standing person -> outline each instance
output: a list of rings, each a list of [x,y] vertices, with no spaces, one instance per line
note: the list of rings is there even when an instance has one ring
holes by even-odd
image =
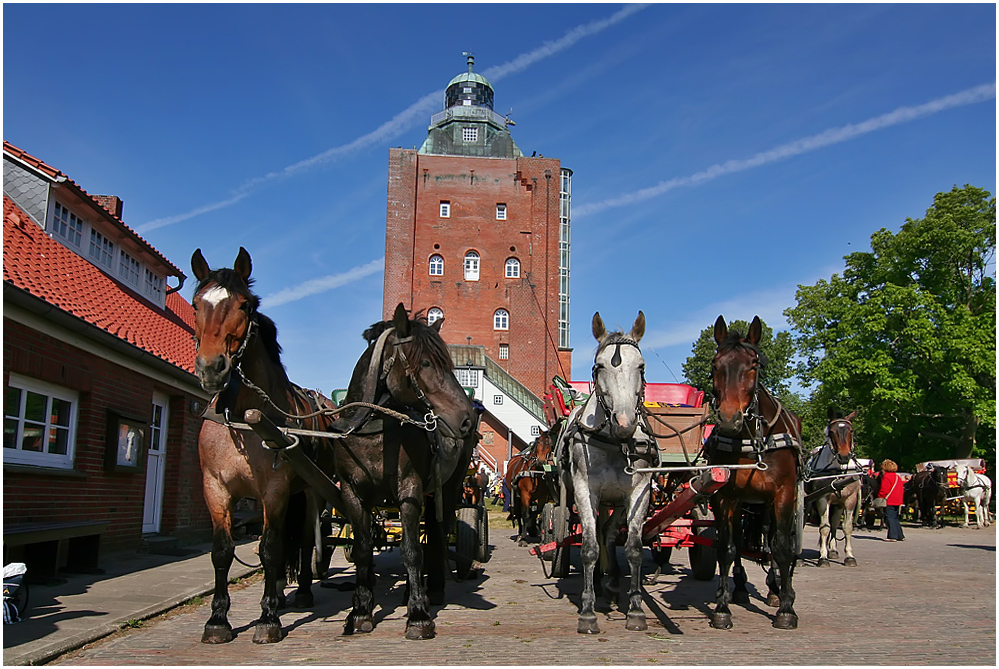
[[[903,483],[897,472],[897,463],[887,458],[881,465],[882,473],[879,490],[877,497],[885,500],[885,505],[883,509],[884,517],[888,530],[888,534],[885,540],[889,542],[904,541],[904,537],[899,519],[899,509],[903,502]]]

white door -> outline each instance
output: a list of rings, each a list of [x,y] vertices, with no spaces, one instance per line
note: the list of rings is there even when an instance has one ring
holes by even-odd
[[[166,451],[168,415],[168,398],[158,393],[153,393],[152,416],[149,428],[150,438],[146,461],[146,478],[143,522],[142,533],[159,533],[162,511],[164,475]]]

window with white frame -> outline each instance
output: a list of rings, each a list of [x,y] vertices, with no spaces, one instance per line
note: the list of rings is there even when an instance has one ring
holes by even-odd
[[[499,360],[505,360],[509,359],[509,345],[502,342],[499,346]]]
[[[460,385],[464,387],[477,388],[479,380],[479,369],[474,369],[467,367],[456,367],[454,370],[455,375]]]
[[[451,205],[450,201],[443,200],[445,201],[440,201],[440,218],[449,218],[451,211]]]
[[[84,227],[84,221],[56,201],[53,210],[53,218],[51,231],[63,239],[69,244],[79,249],[81,246]]]
[[[505,278],[520,278],[520,261],[516,258],[509,258],[505,264]]]
[[[499,309],[494,312],[494,322],[493,326],[494,330],[509,330],[509,314],[507,310],[503,309]]]
[[[493,400],[493,404],[496,405],[502,405],[503,403],[503,395],[494,395]]]
[[[532,425],[531,428],[531,436],[535,437],[539,437],[541,434],[541,427],[538,425]]]
[[[141,266],[139,262],[124,250],[119,250],[119,275],[125,282],[134,287],[138,287],[139,283],[140,269]]]
[[[474,127],[464,127],[462,130],[462,139],[464,143],[476,142],[478,137],[478,128]]]
[[[163,304],[163,294],[164,282],[163,278],[146,269],[145,274],[144,291],[146,296],[156,303]]]
[[[434,254],[436,255],[431,256],[429,260],[429,275],[434,276],[444,276],[444,260],[442,256]]]
[[[428,310],[427,315],[427,323],[432,326],[435,322],[444,318],[443,311],[437,307],[433,307]]]
[[[504,203],[497,203],[496,208],[496,220],[507,220],[507,205]]]
[[[479,281],[480,265],[480,255],[475,251],[468,251],[464,258],[464,277],[466,281]]]
[[[96,230],[91,229],[90,239],[89,256],[92,261],[99,265],[108,269],[112,268],[115,246],[113,242]]]
[[[73,465],[79,396],[76,392],[37,380],[11,373],[5,401],[4,462],[70,469]]]

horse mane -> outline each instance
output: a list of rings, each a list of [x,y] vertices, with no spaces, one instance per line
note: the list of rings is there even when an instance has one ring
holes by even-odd
[[[420,360],[428,359],[438,368],[449,371],[453,370],[453,361],[445,343],[434,328],[428,325],[422,311],[413,315],[409,323],[414,353],[413,359],[409,361],[414,370]],[[372,325],[362,335],[370,346],[387,329],[393,326],[392,321],[382,321]]]

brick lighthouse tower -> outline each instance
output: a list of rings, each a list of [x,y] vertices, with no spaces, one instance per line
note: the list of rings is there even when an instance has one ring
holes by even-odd
[[[465,354],[455,348],[468,345],[468,359],[488,375],[497,366],[539,397],[555,374],[569,379],[571,360],[569,344],[569,262],[571,173],[556,158],[524,156],[508,131],[514,122],[493,111],[494,90],[486,78],[473,71],[474,57],[467,54],[467,70],[452,79],[445,90],[444,110],[432,116],[427,139],[419,150],[391,149],[389,163],[383,315],[389,319],[397,303],[425,313],[430,321],[446,318],[442,333],[460,365]]]

